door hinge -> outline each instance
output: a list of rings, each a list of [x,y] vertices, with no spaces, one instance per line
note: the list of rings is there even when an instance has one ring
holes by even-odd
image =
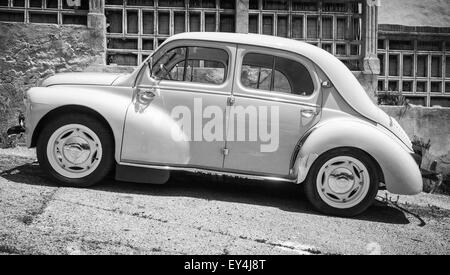
[[[235,103],[235,99],[233,95],[232,95],[228,97],[227,100],[227,104],[230,106],[234,104]]]
[[[229,149],[227,148],[222,148],[222,151],[223,155],[228,155],[229,151]]]

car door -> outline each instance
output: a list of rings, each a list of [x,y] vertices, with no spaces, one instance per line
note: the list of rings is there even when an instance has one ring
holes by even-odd
[[[225,120],[224,114],[227,104],[227,99],[231,93],[233,73],[233,62],[237,48],[232,44],[224,44],[207,42],[183,41],[176,40],[162,47],[154,56],[153,74],[158,81],[150,77],[148,72],[142,73],[142,79],[138,80],[136,95],[127,113],[125,124],[122,152],[121,158],[123,162],[218,169],[223,168],[223,156],[222,152],[225,145],[225,139],[224,134],[220,135],[220,129],[216,129],[219,133],[212,138],[203,134],[203,127],[215,115],[216,121]],[[222,134],[224,132],[224,122],[220,122]]]
[[[226,149],[227,155],[224,162],[224,169],[240,172],[287,177],[290,173],[290,166],[292,155],[299,140],[306,131],[319,121],[321,112],[321,100],[319,80],[313,64],[305,58],[285,51],[245,45],[239,45],[236,58],[235,83],[232,94],[233,98],[229,112]],[[241,131],[246,131],[245,136]]]

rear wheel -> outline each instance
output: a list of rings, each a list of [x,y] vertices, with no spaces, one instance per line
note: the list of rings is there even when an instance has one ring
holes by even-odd
[[[65,186],[80,187],[85,187],[93,185],[99,182],[111,171],[114,161],[114,153],[113,138],[108,128],[102,123],[95,118],[84,114],[76,114],[74,115],[66,115],[58,117],[48,123],[41,132],[37,144],[37,155],[40,165],[43,169],[52,179]]]
[[[341,216],[353,216],[359,214],[367,209],[373,202],[378,190],[379,179],[377,174],[376,166],[372,159],[364,152],[358,149],[346,148],[339,148],[327,152],[320,156],[314,163],[309,173],[305,186],[305,193],[309,200],[317,210],[323,213]]]

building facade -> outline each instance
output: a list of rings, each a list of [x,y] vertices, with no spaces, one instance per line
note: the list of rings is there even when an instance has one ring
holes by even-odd
[[[378,40],[378,57],[380,61],[380,73],[378,77],[378,89],[379,93],[399,92],[413,104],[425,106],[439,106],[450,107],[450,2],[446,0],[396,0],[394,1],[383,1],[379,11]]]
[[[379,66],[376,50],[377,11],[379,0],[269,0],[106,0],[0,0],[0,22],[9,22],[24,23],[28,26],[34,24],[53,24],[65,26],[81,25],[97,29],[105,38],[103,63],[107,65],[137,66],[160,44],[168,37],[179,32],[199,31],[257,33],[285,37],[305,41],[322,48],[337,56],[352,70],[365,76],[360,76],[369,92],[373,92],[377,81],[372,77],[378,74]]]
[[[257,33],[291,38],[304,41],[323,48],[339,57],[353,70],[360,70],[362,66],[362,61],[365,56],[363,35],[366,29],[363,27],[364,13],[363,9],[366,4],[362,1],[314,1],[310,2],[300,1],[276,1],[258,0],[244,1],[208,0],[200,1],[196,0],[186,1],[182,0],[174,1],[107,1],[105,3],[105,12],[107,23],[108,51],[107,64],[132,65],[137,65],[168,37],[176,33],[197,31]]]
[[[59,72],[92,70],[111,71],[126,71],[142,62],[168,37],[176,33],[197,31],[256,33],[290,38],[307,42],[322,48],[342,60],[355,75],[375,102],[377,95],[393,93],[400,94],[411,103],[427,106],[439,105],[450,108],[450,6],[446,0],[216,0],[0,0],[0,112],[4,113],[1,128],[15,117],[15,112],[21,108],[22,93],[43,77]]]

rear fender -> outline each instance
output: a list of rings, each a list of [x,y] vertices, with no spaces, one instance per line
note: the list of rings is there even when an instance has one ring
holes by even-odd
[[[297,183],[303,182],[306,178],[308,173],[314,162],[320,155],[332,149],[343,147],[353,147],[362,150],[368,154],[376,161],[380,168],[384,178],[387,190],[392,193],[409,195],[416,194],[422,191],[422,181],[419,168],[411,154],[402,143],[383,131],[377,124],[355,119],[333,119],[322,123],[311,129],[309,133],[300,142],[300,147],[293,168],[294,175],[297,177]]]

